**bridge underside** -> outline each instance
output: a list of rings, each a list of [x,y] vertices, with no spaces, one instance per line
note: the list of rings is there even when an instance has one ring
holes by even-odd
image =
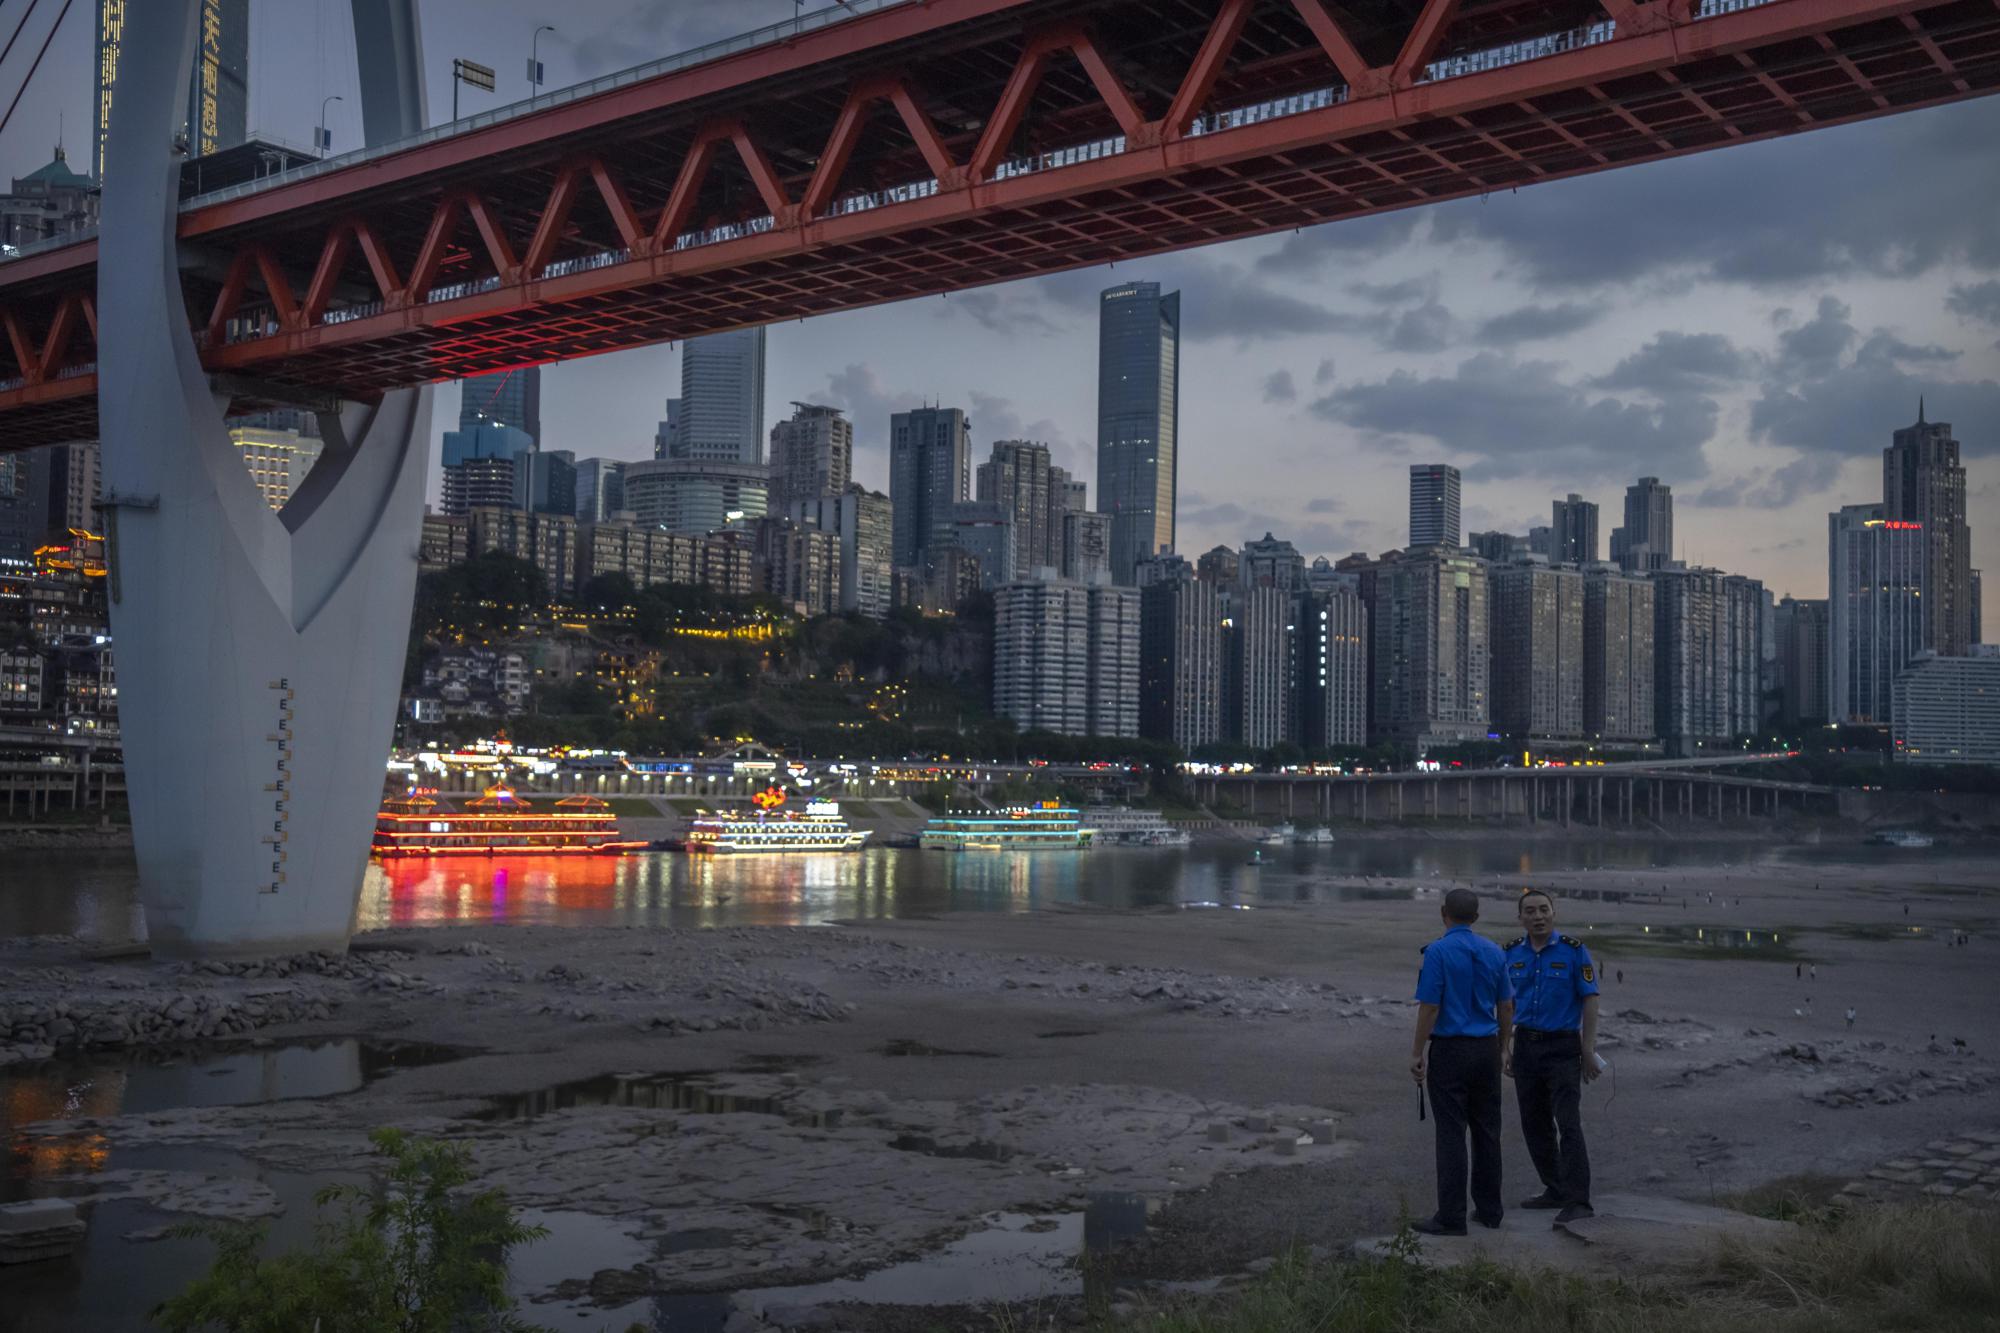
[[[1991,0],[1649,0],[1171,0],[933,0],[879,11],[800,37],[181,213],[182,287],[206,368],[239,376],[238,411],[315,389],[354,395],[926,295],[1573,176],[1968,98],[2000,88],[2000,5]],[[0,451],[96,434],[94,240],[1,265]]]

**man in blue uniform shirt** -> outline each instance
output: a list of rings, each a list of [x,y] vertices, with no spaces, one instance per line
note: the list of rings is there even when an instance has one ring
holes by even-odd
[[[1506,1072],[1514,1079],[1524,1138],[1545,1190],[1520,1205],[1528,1209],[1558,1209],[1558,1224],[1593,1215],[1590,1199],[1590,1168],[1580,1118],[1580,1085],[1598,1077],[1595,1050],[1599,997],[1596,969],[1588,950],[1577,939],[1555,933],[1555,911],[1551,895],[1531,888],[1522,895],[1516,908],[1526,933],[1506,947],[1506,969],[1515,1000],[1513,1041],[1506,1049]]]
[[[1416,1231],[1432,1235],[1466,1235],[1467,1175],[1467,1135],[1471,1140],[1470,1191],[1475,1218],[1485,1227],[1499,1228],[1503,1215],[1500,1135],[1502,1055],[1510,1035],[1512,1003],[1504,957],[1497,945],[1471,931],[1478,917],[1478,897],[1470,889],[1459,888],[1448,891],[1440,911],[1447,930],[1425,949],[1415,996],[1420,1005],[1410,1067],[1414,1080],[1428,1088],[1435,1126],[1438,1208],[1433,1218],[1413,1224]]]

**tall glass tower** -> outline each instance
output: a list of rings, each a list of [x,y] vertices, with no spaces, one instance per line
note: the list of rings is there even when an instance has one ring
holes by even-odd
[[[534,366],[475,376],[462,381],[459,430],[468,431],[483,423],[498,423],[529,434],[539,450],[541,439],[540,402],[540,367]]]
[[[1133,584],[1138,561],[1174,544],[1177,489],[1178,367],[1180,335],[1180,293],[1162,294],[1157,282],[1133,282],[1106,289],[1100,296],[1098,487],[1099,508],[1111,516],[1111,566],[1116,583]]]
[[[760,327],[692,338],[682,343],[679,428],[669,456],[696,461],[732,462],[756,465],[764,462],[766,331]]]

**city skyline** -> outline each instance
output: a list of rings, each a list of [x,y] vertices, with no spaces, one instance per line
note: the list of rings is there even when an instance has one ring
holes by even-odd
[[[1878,497],[1881,441],[1914,419],[1919,394],[1965,445],[1975,568],[2000,561],[1988,513],[2000,493],[1989,464],[2000,441],[2000,248],[1983,225],[1982,147],[2000,132],[2000,106],[1981,102],[1422,210],[772,328],[769,404],[796,398],[844,407],[856,425],[856,480],[885,489],[887,414],[929,399],[968,410],[975,459],[1002,437],[1046,440],[1058,465],[1094,478],[1095,294],[1115,282],[1144,279],[1184,294],[1178,549],[1187,555],[1275,530],[1311,556],[1398,546],[1403,468],[1413,461],[1451,461],[1465,472],[1465,530],[1526,531],[1570,490],[1601,506],[1607,536],[1632,477],[1656,474],[1677,492],[1676,558],[1755,574],[1778,595],[1825,596],[1824,515]],[[545,376],[545,446],[611,458],[645,458],[662,400],[677,393],[674,349],[656,348],[551,367]],[[747,0],[723,13],[693,5],[633,6],[568,20],[540,46],[552,88],[791,14],[786,0]],[[339,23],[316,50],[313,12],[299,0],[259,0],[251,46],[250,130],[305,144],[317,112],[297,90],[340,92],[352,78],[352,45]],[[60,132],[78,162],[89,123],[90,24],[66,24],[0,147],[14,174],[42,165]],[[542,9],[514,0],[478,7],[442,0],[424,13],[432,66],[458,53],[511,71]],[[337,151],[359,143],[358,105],[352,95],[327,109]],[[458,416],[454,389],[440,389],[432,443]],[[449,113],[449,80],[428,83],[434,120]]]

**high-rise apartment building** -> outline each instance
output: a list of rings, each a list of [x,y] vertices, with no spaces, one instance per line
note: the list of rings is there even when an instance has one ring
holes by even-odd
[[[580,523],[594,523],[607,521],[614,515],[626,509],[623,491],[625,461],[598,457],[579,460],[575,466],[575,511]]]
[[[1495,530],[1470,533],[1467,538],[1467,546],[1480,557],[1496,564],[1512,563],[1530,554],[1528,539],[1523,536]]]
[[[0,455],[0,569],[24,570],[32,567],[34,551],[46,533],[49,501],[51,449],[32,449],[9,455]]]
[[[1829,516],[1829,587],[1828,610],[1829,678],[1829,721],[1888,726],[1892,720],[1895,676],[1926,646],[1926,609],[1931,600],[1929,578],[1938,566],[1928,532],[1919,522],[1885,519],[1885,505],[1848,505]]]
[[[485,423],[498,423],[526,433],[539,449],[541,442],[541,367],[531,366],[472,377],[461,382],[459,429],[465,431]]]
[[[1895,431],[1883,458],[1883,518],[1889,522],[1915,523],[1924,533],[1926,569],[1923,602],[1923,646],[1949,656],[1963,656],[1977,639],[1972,630],[1973,608],[1966,472],[1960,461],[1960,448],[1949,423],[1927,423],[1921,403],[1917,423]]]
[[[1712,569],[1675,566],[1651,574],[1654,597],[1655,722],[1657,733],[1673,755],[1689,755],[1699,744],[1730,740],[1756,732],[1760,724],[1762,659],[1762,585],[1758,581]]]
[[[1367,611],[1360,594],[1359,578],[1329,570],[1317,578],[1309,571],[1307,588],[1296,595],[1295,637],[1298,659],[1294,674],[1299,724],[1298,742],[1309,752],[1361,747],[1367,741]]]
[[[1132,282],[1101,292],[1098,376],[1098,509],[1112,516],[1112,566],[1116,582],[1132,584],[1138,560],[1174,546],[1177,496],[1179,354],[1181,337],[1179,292],[1163,295],[1157,282]]]
[[[1550,557],[1553,562],[1581,565],[1594,562],[1598,559],[1599,507],[1596,503],[1583,500],[1578,494],[1570,493],[1563,499],[1552,502],[1551,544]]]
[[[1661,483],[1657,477],[1642,477],[1627,489],[1624,502],[1624,524],[1612,533],[1610,559],[1628,571],[1644,572],[1664,568],[1673,562],[1673,511],[1671,487]]]
[[[1371,626],[1373,650],[1371,691],[1374,703],[1371,724],[1380,737],[1420,748],[1486,738],[1489,726],[1489,627],[1487,567],[1483,560],[1433,545],[1404,552],[1375,569],[1375,603]]]
[[[893,507],[893,549],[897,568],[921,568],[930,545],[948,540],[954,507],[968,498],[970,467],[969,421],[963,411],[956,408],[930,407],[892,414],[890,432],[890,497]]]
[[[489,421],[443,434],[443,461],[442,508],[445,515],[465,515],[474,507],[514,507],[517,503],[517,473],[525,472],[535,447],[532,438],[516,427]]]
[[[758,519],[768,514],[769,469],[761,465],[681,459],[677,460],[645,460],[629,463],[625,469],[624,492],[626,506],[640,523],[687,535],[703,535],[720,529],[733,522]]]
[[[750,523],[756,557],[764,578],[764,591],[804,616],[829,615],[840,609],[844,594],[841,585],[842,558],[837,534],[782,516],[767,515]]]
[[[545,575],[551,595],[561,598],[568,597],[575,587],[577,524],[572,514],[532,513],[512,507],[475,506],[466,513],[468,554],[474,557],[487,552],[499,552],[535,565]]]
[[[1896,676],[1893,734],[1893,759],[1900,762],[2000,765],[2000,656],[1947,657],[1925,651]]]
[[[1777,603],[1774,631],[1780,698],[1780,719],[1787,727],[1825,722],[1829,718],[1830,679],[1829,601],[1825,599],[1798,599],[1787,596]]]
[[[1142,589],[1158,583],[1185,579],[1190,581],[1196,577],[1196,571],[1183,556],[1170,552],[1153,554],[1139,561],[1135,569],[1135,584]]]
[[[838,408],[795,402],[792,417],[773,426],[770,433],[770,462],[772,469],[771,511],[780,513],[791,505],[844,492],[852,480],[853,426]]]
[[[1263,539],[1246,542],[1240,552],[1239,578],[1247,586],[1269,586],[1287,594],[1301,590],[1306,586],[1306,563],[1291,542],[1275,538],[1268,530]]]
[[[1458,468],[1443,464],[1410,465],[1409,472],[1409,546],[1416,548],[1440,544],[1456,548],[1461,542],[1461,477]]]
[[[1172,743],[1186,753],[1224,738],[1222,713],[1223,609],[1220,590],[1214,584],[1196,581],[1183,559],[1177,571],[1156,570],[1164,575],[1141,588],[1140,692],[1140,735]]]
[[[1109,585],[1085,586],[1055,581],[1028,581],[1005,584],[996,589],[993,668],[995,713],[1014,721],[1020,730],[1046,730],[1069,735],[1137,736],[1138,730],[1140,612],[1138,591]]]
[[[1241,583],[1241,555],[1237,550],[1224,546],[1218,546],[1201,555],[1196,562],[1196,577],[1219,586],[1231,586]]]
[[[686,460],[756,465],[764,462],[766,330],[758,327],[686,339],[681,348],[680,411],[667,456]]]
[[[322,441],[318,436],[303,434],[296,430],[267,429],[256,427],[233,427],[228,434],[270,510],[280,511],[302,483],[322,452]]]
[[[1240,586],[1224,589],[1223,698],[1226,740],[1264,750],[1293,739],[1295,647],[1294,595],[1267,585]]]
[[[892,609],[893,590],[892,535],[892,508],[888,497],[851,483],[842,493],[792,503],[787,516],[799,523],[813,526],[837,538],[840,564],[840,609],[880,620]]]
[[[1583,717],[1585,735],[1595,740],[1617,742],[1650,740],[1655,734],[1654,663],[1654,586],[1645,578],[1626,574],[1600,564],[1584,570]]]
[[[1004,584],[1038,577],[1034,570],[1020,570],[1015,564],[1018,545],[1015,535],[1014,515],[1002,504],[968,500],[953,506],[948,519],[931,549],[934,553],[940,546],[956,547],[979,561],[980,587],[990,589]]]
[[[1009,515],[1014,541],[1012,567],[1019,577],[1033,577],[1039,569],[1057,567],[1060,562],[1060,520],[1059,497],[1053,490],[1060,469],[1052,468],[1048,445],[1019,440],[995,441],[989,459],[976,468],[975,492],[978,502],[997,506]],[[1052,532],[1051,517],[1057,523]]]
[[[1493,567],[1489,570],[1490,720],[1493,729],[1511,737],[1578,739],[1584,732],[1584,580],[1581,572],[1536,561]]]
[[[1108,581],[1111,577],[1111,520],[1109,515],[1084,510],[1066,509],[1061,512],[1061,548],[1058,566],[1063,579],[1085,583]]]

